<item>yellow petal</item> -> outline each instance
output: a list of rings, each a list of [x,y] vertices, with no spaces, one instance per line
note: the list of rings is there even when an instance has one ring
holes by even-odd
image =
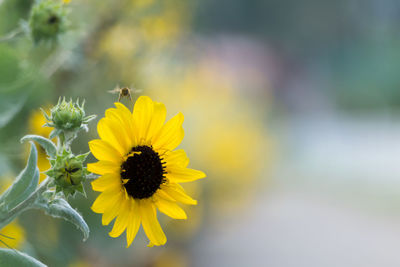
[[[102,219],[102,224],[104,225],[108,225],[117,215],[121,206],[121,204],[123,200],[124,195],[121,191],[120,193],[116,194],[109,200],[110,202],[109,206],[106,208],[103,214]]]
[[[104,191],[109,188],[115,188],[122,185],[119,175],[115,174],[106,174],[102,176],[91,182],[92,187],[94,191]]]
[[[164,161],[166,162],[167,166],[178,165],[176,166],[186,168],[189,163],[189,159],[183,149],[179,149],[179,150],[172,151],[168,153],[164,156]]]
[[[145,232],[151,243],[157,246],[164,245],[166,242],[166,237],[157,219],[156,212],[156,210],[153,204],[150,200],[144,199],[146,200],[141,200],[139,204],[140,213],[142,221],[143,228]]]
[[[115,103],[114,103],[117,108],[118,111],[121,119],[122,120],[125,122],[127,129],[128,134],[129,132],[129,136],[132,140],[132,147],[136,146],[137,144],[137,138],[135,134],[132,114],[126,106],[121,103],[117,102]]]
[[[102,118],[98,123],[97,127],[98,133],[101,139],[106,141],[112,146],[119,151],[121,155],[125,155],[129,150],[129,148],[127,142],[127,138],[121,131],[117,130],[121,128],[121,126],[114,120],[112,120],[108,118]]]
[[[163,198],[170,201],[177,201],[169,195],[163,190],[157,190],[156,194],[157,194],[158,197]],[[161,188],[163,188],[162,186]]]
[[[158,198],[155,204],[160,211],[161,212],[174,219],[187,219],[187,216],[184,210],[180,207],[174,202],[166,200],[162,198]]]
[[[162,127],[165,121],[166,117],[166,109],[164,104],[157,102],[153,102],[153,113],[146,137],[146,141],[151,141],[152,137],[157,134]]]
[[[129,219],[130,201],[129,199],[123,198],[117,217],[116,221],[114,223],[112,230],[109,234],[112,237],[117,237],[121,235],[127,227]]]
[[[107,142],[102,140],[97,139],[89,142],[89,147],[93,155],[99,160],[104,160],[114,162],[118,164],[120,164],[122,160],[122,157],[120,153],[113,147]]]
[[[117,131],[120,131],[121,136],[126,139],[125,140],[125,145],[129,147],[133,147],[133,146],[136,141],[133,131],[129,123],[129,119],[130,120],[132,124],[132,116],[128,115],[129,116],[126,120],[124,114],[125,113],[120,112],[120,110],[112,108],[108,109],[107,109],[105,113],[106,117],[114,121]]]
[[[171,182],[178,183],[189,182],[206,177],[205,173],[201,171],[188,168],[184,168],[174,167],[170,166],[172,167],[167,168],[167,172],[166,176]]]
[[[130,199],[131,203],[131,207],[129,216],[129,220],[127,228],[127,247],[129,247],[133,241],[139,229],[141,220],[140,222],[139,208],[138,201],[132,198]]]
[[[98,213],[104,213],[105,210],[109,207],[110,203],[110,199],[111,199],[120,193],[120,190],[114,188],[111,190],[107,190],[101,193],[96,199],[92,205],[91,209],[95,212]]]
[[[178,114],[168,121],[160,130],[158,134],[153,137],[152,142],[153,146],[156,150],[167,151],[171,151],[179,145],[183,139],[184,135],[184,131],[182,127],[182,122],[183,124],[184,117],[182,113],[178,113]]]
[[[113,162],[107,161],[99,161],[95,163],[88,163],[87,166],[88,171],[101,175],[103,175],[109,173],[119,173],[120,169],[120,165],[117,164]]]
[[[139,97],[134,106],[133,115],[133,120],[134,130],[136,134],[138,142],[138,143],[143,145],[146,141],[147,133],[153,114],[153,111],[154,107],[153,102],[149,97],[145,96],[140,96],[142,97]]]
[[[178,184],[173,183],[169,183],[161,187],[162,190],[158,190],[157,192],[159,191],[163,191],[172,198],[184,204],[193,205],[197,205],[197,201],[188,196],[182,187]]]

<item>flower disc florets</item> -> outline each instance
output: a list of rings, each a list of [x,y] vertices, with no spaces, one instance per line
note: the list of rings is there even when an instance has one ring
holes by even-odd
[[[33,6],[30,17],[29,21],[29,25],[31,32],[32,37],[35,43],[42,41],[56,41],[60,34],[66,31],[67,25],[67,13],[65,8],[63,4],[57,1],[49,0],[42,0],[44,1],[39,1],[39,3]]]

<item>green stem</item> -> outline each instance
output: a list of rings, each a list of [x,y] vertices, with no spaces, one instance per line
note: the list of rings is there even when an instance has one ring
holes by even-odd
[[[0,42],[5,42],[11,40],[16,37],[20,34],[24,32],[23,31],[22,27],[18,27],[20,28],[17,28],[5,35],[1,37],[0,38]]]
[[[20,203],[15,207],[9,211],[5,214],[1,214],[0,221],[0,229],[1,229],[8,224],[24,211],[30,208],[40,196],[47,188],[48,183],[50,182],[50,178],[46,178],[46,180],[42,182],[36,190],[36,191],[32,193],[29,197]]]

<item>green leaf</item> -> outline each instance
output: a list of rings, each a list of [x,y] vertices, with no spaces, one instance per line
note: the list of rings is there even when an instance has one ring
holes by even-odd
[[[14,266],[23,267],[46,267],[46,265],[40,262],[34,258],[26,254],[13,249],[8,249],[0,248],[0,266],[5,267],[16,267]]]
[[[30,155],[28,160],[27,165],[24,170],[20,173],[14,182],[0,198],[0,202],[6,210],[10,210],[15,207],[20,203],[27,198],[34,192],[37,187],[39,179],[39,170],[37,166],[37,151],[36,147],[33,142],[29,142],[31,143],[31,148]]]
[[[46,152],[50,157],[55,158],[57,149],[54,143],[50,140],[41,136],[35,135],[25,135],[21,140],[21,142],[23,142],[27,140],[34,141],[36,141]]]
[[[45,199],[42,198],[36,202],[35,201],[34,207],[44,210],[47,214],[53,217],[57,218],[61,218],[66,220],[72,223],[81,230],[84,236],[83,241],[86,241],[89,236],[89,228],[82,216],[74,209],[73,209],[65,199],[60,198],[49,202]]]

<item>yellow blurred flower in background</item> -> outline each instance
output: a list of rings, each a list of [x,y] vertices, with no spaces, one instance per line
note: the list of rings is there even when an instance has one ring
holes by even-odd
[[[17,249],[21,248],[21,247],[24,243],[26,239],[25,230],[19,224],[17,218],[10,223],[1,229],[0,230],[0,247],[7,247]],[[2,177],[0,180],[0,193],[3,193],[12,183],[12,179],[7,177]]]
[[[172,1],[155,0],[131,1],[131,9],[128,8],[122,9],[118,15],[121,19],[107,27],[96,44],[96,48],[93,55],[96,58],[103,58],[105,55],[107,59],[113,66],[113,72],[120,77],[117,80],[122,81],[137,82],[131,79],[135,76],[136,72],[141,72],[144,65],[153,59],[157,55],[167,52],[169,45],[175,46],[186,32],[190,19],[189,4],[183,1],[170,0]],[[132,10],[136,12],[127,12]]]
[[[19,224],[17,220],[14,220],[14,221],[10,223],[4,227],[0,230],[0,247],[7,247],[17,249],[19,249],[25,241],[25,231]]]
[[[273,141],[262,122],[262,112],[251,105],[242,95],[246,94],[246,91],[241,91],[235,83],[234,78],[227,75],[219,75],[224,69],[216,69],[213,64],[203,63],[199,64],[193,64],[185,69],[157,69],[157,77],[149,77],[144,81],[150,95],[155,94],[164,102],[172,106],[172,103],[179,103],[182,110],[191,117],[190,126],[194,134],[187,140],[190,144],[192,156],[204,169],[205,165],[210,178],[206,181],[211,185],[207,188],[211,210],[220,214],[222,211],[235,213],[239,207],[244,207],[251,200],[252,192],[257,188],[258,178],[262,172],[267,170],[272,158],[274,148]]]

